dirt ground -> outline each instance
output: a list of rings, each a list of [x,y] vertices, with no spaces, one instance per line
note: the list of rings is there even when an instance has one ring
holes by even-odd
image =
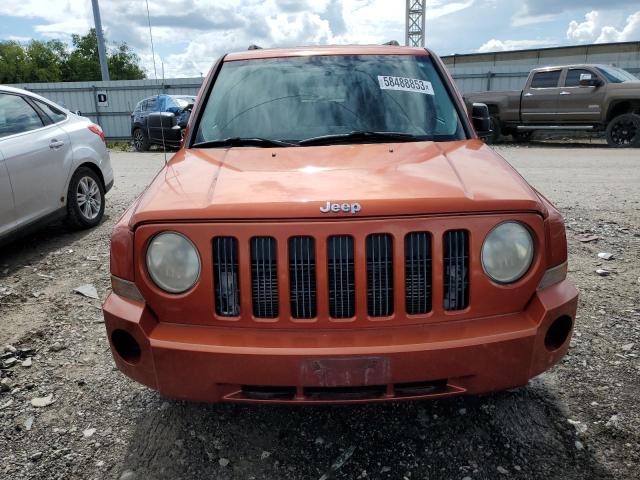
[[[115,220],[162,166],[162,154],[112,153],[117,182],[108,196],[105,222],[94,230],[74,234],[57,224],[0,249],[0,353],[7,351],[0,360],[0,478],[5,479],[326,479],[493,479],[497,478],[548,479],[639,479],[640,471],[640,151],[618,151],[592,145],[556,146],[538,143],[528,147],[503,146],[496,148],[536,187],[551,199],[566,216],[570,253],[570,274],[581,293],[576,330],[569,354],[556,368],[532,381],[526,388],[479,397],[381,405],[285,408],[279,407],[193,404],[168,400],[126,378],[114,368],[99,307],[109,290],[108,236]],[[89,299],[72,291],[82,284],[95,285],[100,299]],[[53,404],[34,408],[32,399],[50,396]],[[590,233],[598,238],[585,244],[577,237]],[[597,258],[601,251],[614,254],[608,261]],[[608,276],[597,275],[596,269],[608,270]],[[31,367],[21,364],[31,357]],[[5,345],[18,349],[10,353]]]

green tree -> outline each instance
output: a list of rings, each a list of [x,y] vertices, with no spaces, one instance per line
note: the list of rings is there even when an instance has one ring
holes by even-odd
[[[57,82],[63,80],[63,76],[64,66],[68,56],[64,43],[58,40],[51,40],[47,42],[32,40],[27,46],[25,50],[28,58],[28,69],[31,82]]]
[[[80,81],[101,80],[101,75],[96,33],[92,28],[86,35],[82,36],[76,34],[72,35],[73,50],[69,56],[65,72],[67,81]],[[139,65],[139,57],[123,42],[107,53],[110,79],[115,80],[123,80],[142,79],[146,78],[145,72]]]
[[[144,71],[139,65],[140,60],[137,54],[131,50],[129,46],[124,42],[116,46],[116,47],[108,56],[108,64],[111,80],[122,80],[143,79],[147,77]]]
[[[0,84],[15,83],[21,83],[30,81],[29,72],[29,62],[27,54],[21,44],[15,41],[0,41]]]
[[[0,41],[0,83],[19,83],[69,81],[101,81],[101,75],[95,29],[91,29],[86,35],[72,35],[72,47],[70,51],[65,43],[59,40],[42,41],[34,40],[25,45],[12,41]],[[108,63],[111,80],[118,80],[142,79],[146,77],[144,70],[139,65],[140,59],[130,48],[127,44],[123,42],[108,49]]]

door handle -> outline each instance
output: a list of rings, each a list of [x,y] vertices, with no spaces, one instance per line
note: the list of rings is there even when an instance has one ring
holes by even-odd
[[[525,93],[524,96],[527,97],[533,96],[533,94],[529,92],[527,93]]]
[[[63,141],[59,141],[55,139],[52,139],[49,145],[49,148],[52,149],[58,149],[65,145]]]
[[[566,91],[562,91],[561,93],[560,91],[560,95],[571,95],[571,92]]]

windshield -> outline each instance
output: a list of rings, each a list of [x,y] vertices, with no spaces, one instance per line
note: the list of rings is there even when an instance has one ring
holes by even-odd
[[[393,132],[415,136],[417,140],[456,140],[465,138],[465,133],[453,102],[430,57],[402,55],[357,55],[353,56],[321,56],[249,60],[225,62],[222,66],[206,105],[197,130],[195,144],[233,138],[257,138],[295,143],[322,136],[345,135],[354,132]],[[335,140],[350,143],[372,141],[369,137],[350,137]]]
[[[187,107],[189,104],[193,104],[195,101],[195,97],[189,96],[174,96],[172,98],[177,105],[181,108]]]
[[[638,81],[638,79],[632,74],[620,68],[614,67],[597,67],[598,70],[607,78],[609,82],[614,83],[622,83],[630,81]]]

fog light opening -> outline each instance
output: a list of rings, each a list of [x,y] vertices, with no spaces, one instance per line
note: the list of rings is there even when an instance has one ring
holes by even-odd
[[[112,345],[118,354],[125,362],[133,364],[137,363],[139,361],[141,354],[141,350],[139,344],[133,336],[124,330],[118,329],[112,332],[111,337]]]
[[[571,331],[573,322],[569,316],[562,316],[555,320],[548,329],[545,338],[545,347],[550,351],[555,351],[564,345]]]

